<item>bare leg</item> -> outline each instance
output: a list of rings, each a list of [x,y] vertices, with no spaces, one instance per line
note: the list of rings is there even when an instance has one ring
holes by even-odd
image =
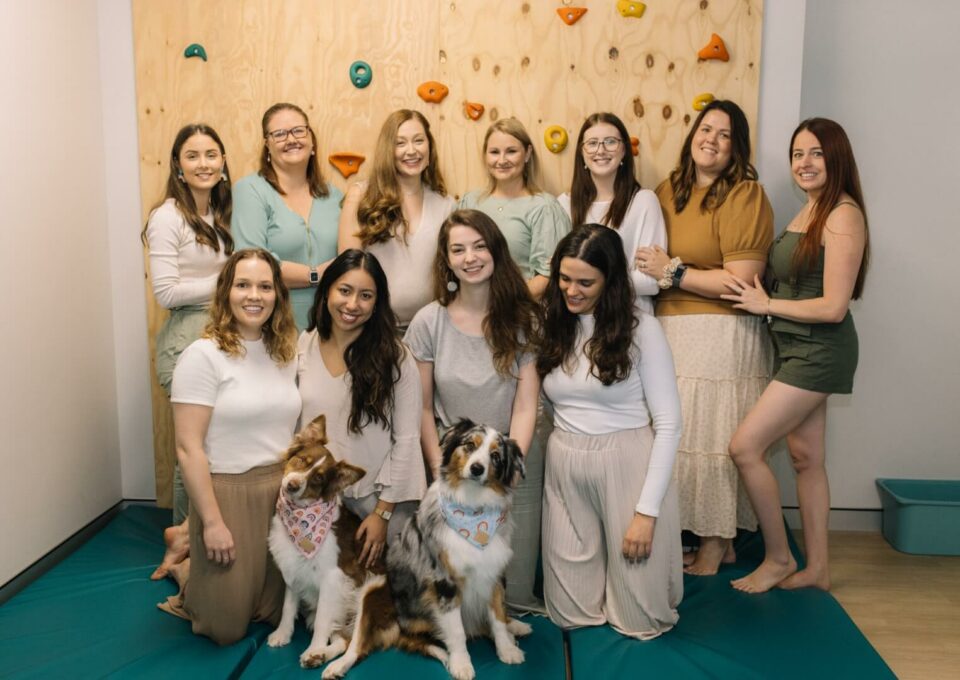
[[[778,586],[785,589],[814,587],[829,591],[830,584],[828,562],[828,546],[829,486],[825,468],[825,444],[826,402],[825,400],[801,426],[788,435],[787,440],[796,474],[798,497],[804,536],[804,545],[807,563],[806,567],[781,582]]]
[[[732,545],[732,539],[717,537],[701,537],[700,546],[697,552],[690,554],[694,556],[688,566],[684,567],[684,572],[693,575],[712,575],[716,574],[721,563],[731,563],[735,561],[735,555]]]
[[[189,556],[189,518],[179,525],[169,527],[164,530],[164,540],[167,548],[161,563],[149,577],[153,580],[159,580],[165,578],[174,566],[180,563]]]
[[[796,563],[790,551],[782,519],[779,489],[776,479],[764,458],[764,452],[777,440],[803,425],[825,401],[828,395],[796,388],[774,380],[768,386],[754,407],[741,424],[730,443],[730,453],[737,466],[758,518],[765,545],[765,558],[759,567],[747,576],[732,582],[733,587],[746,592],[757,593],[765,592],[796,572]]]

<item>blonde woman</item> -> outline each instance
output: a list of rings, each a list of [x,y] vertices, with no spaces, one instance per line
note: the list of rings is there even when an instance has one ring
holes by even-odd
[[[353,248],[362,249],[376,256],[387,276],[393,294],[392,305],[401,327],[406,327],[417,311],[433,299],[430,275],[440,226],[455,206],[453,199],[447,197],[444,181],[438,165],[436,146],[427,119],[418,111],[403,109],[390,113],[382,127],[377,141],[371,178],[350,187],[345,198],[339,224],[338,253]]]

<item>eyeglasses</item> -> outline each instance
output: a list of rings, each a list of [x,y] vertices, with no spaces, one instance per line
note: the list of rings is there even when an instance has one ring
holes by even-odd
[[[622,140],[616,137],[608,137],[601,139],[594,138],[589,139],[582,144],[583,150],[590,154],[596,153],[602,144],[604,150],[611,152],[615,151],[620,147]]]
[[[288,135],[292,135],[296,139],[301,139],[307,136],[309,128],[310,127],[303,125],[287,129],[280,129],[268,132],[267,134],[275,143],[281,143],[287,139]]]

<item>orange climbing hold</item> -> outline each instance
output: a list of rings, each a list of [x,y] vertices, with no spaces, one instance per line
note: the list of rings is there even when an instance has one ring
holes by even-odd
[[[337,169],[344,178],[348,178],[359,171],[359,168],[366,158],[362,155],[346,152],[332,154],[328,157],[328,161]]]
[[[465,101],[464,104],[464,112],[467,117],[476,122],[483,115],[485,108],[482,104]]]
[[[579,7],[561,7],[556,10],[561,19],[568,25],[574,25],[588,10],[587,8]]]
[[[708,44],[698,52],[698,58],[702,60],[707,60],[714,59],[724,61],[729,61],[729,54],[723,40],[718,34],[713,33]]]
[[[632,155],[636,157],[639,155],[639,138],[635,136],[631,136],[630,140]]]
[[[431,103],[440,103],[449,93],[449,89],[442,83],[435,81],[427,81],[418,86],[417,91],[418,96],[425,101]]]

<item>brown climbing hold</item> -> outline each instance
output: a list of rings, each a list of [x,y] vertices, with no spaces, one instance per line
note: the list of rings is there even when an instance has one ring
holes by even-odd
[[[556,10],[561,19],[568,25],[574,25],[588,10],[587,8],[579,7],[563,7]]]
[[[348,178],[358,172],[360,166],[366,158],[362,155],[346,152],[332,154],[328,157],[328,161],[337,169],[344,178]]]
[[[719,35],[714,32],[708,44],[698,52],[698,58],[702,60],[709,60],[714,59],[724,61],[729,61],[729,54],[723,41]]]
[[[639,155],[639,138],[635,136],[631,136],[630,140],[632,155],[636,157]]]
[[[443,84],[436,81],[427,81],[418,86],[417,91],[418,96],[425,101],[431,103],[440,103],[449,93],[449,89]]]
[[[476,122],[483,115],[485,108],[482,104],[465,101],[464,104],[464,112],[467,117]]]

